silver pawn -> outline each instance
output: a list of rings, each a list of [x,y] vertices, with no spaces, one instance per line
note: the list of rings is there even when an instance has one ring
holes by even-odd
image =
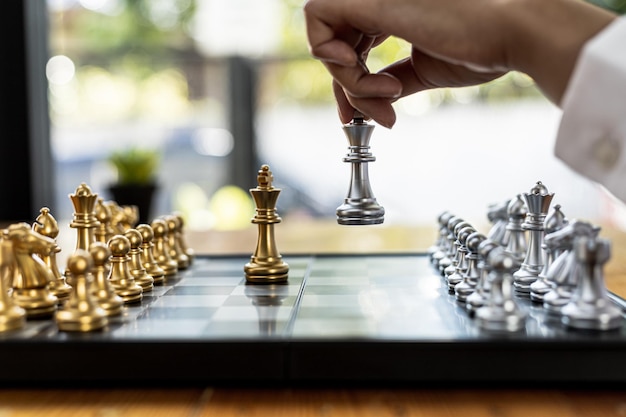
[[[447,267],[443,269],[443,275],[447,283],[447,277],[451,275],[455,272],[461,256],[459,249],[461,245],[460,241],[458,239],[459,234],[461,230],[466,227],[471,227],[470,223],[462,221],[455,225],[451,234],[448,239],[450,244],[448,255],[451,261]]]
[[[447,233],[447,222],[453,215],[447,211],[442,213],[438,217],[438,235],[435,243],[428,251],[430,260],[433,265],[437,265],[440,260],[445,256],[445,252],[447,240],[446,241]]]
[[[583,237],[576,238],[574,245],[575,256],[580,270],[580,280],[569,303],[562,308],[562,323],[569,327],[580,329],[595,330],[610,330],[621,327],[623,321],[621,310],[614,305],[608,297],[604,281],[603,267],[610,257],[610,244],[606,239]]]
[[[368,171],[368,164],[376,159],[370,151],[369,142],[374,126],[366,122],[360,113],[356,112],[352,122],[342,127],[349,143],[349,152],[342,161],[351,163],[351,179],[348,194],[342,205],[338,207],[336,211],[338,224],[345,225],[370,225],[383,223],[385,211],[383,207],[378,204],[371,189]]]
[[[470,313],[475,313],[476,310],[486,304],[490,291],[490,285],[488,281],[488,275],[490,271],[489,263],[486,260],[489,253],[493,250],[502,246],[488,239],[481,242],[478,247],[478,251],[479,259],[477,263],[477,267],[479,271],[479,278],[474,292],[467,297],[466,308]]]
[[[466,241],[469,235],[477,231],[471,226],[466,226],[459,229],[457,235],[458,248],[457,250],[458,258],[455,264],[454,271],[446,277],[449,292],[454,294],[456,285],[461,283],[468,268],[468,262],[466,258],[469,251],[466,246]]]
[[[552,289],[554,285],[549,281],[548,272],[553,262],[565,249],[558,246],[555,247],[549,246],[545,243],[545,239],[549,235],[560,230],[568,224],[568,221],[561,210],[561,206],[557,204],[546,218],[544,222],[545,237],[542,246],[545,255],[543,268],[539,275],[537,280],[530,285],[530,297],[532,302],[543,303],[544,295]]]
[[[544,259],[542,250],[542,246],[545,232],[544,229],[544,221],[555,193],[549,193],[546,187],[539,180],[529,193],[523,194],[528,210],[525,221],[522,225],[523,229],[529,232],[528,245],[526,255],[519,270],[514,273],[514,287],[516,292],[521,296],[530,298],[530,285],[537,280],[539,275],[544,265]]]
[[[523,259],[527,250],[526,234],[522,227],[523,222],[526,216],[527,212],[526,206],[520,195],[517,195],[516,198],[512,199],[507,207],[508,221],[506,228],[506,232],[503,241],[506,251],[514,256],[521,262]]]
[[[480,271],[478,267],[478,262],[480,258],[478,251],[480,244],[487,238],[479,232],[475,232],[470,234],[465,241],[465,246],[468,252],[465,257],[467,264],[467,269],[463,276],[463,280],[458,284],[454,288],[456,298],[458,302],[466,303],[469,296],[475,292],[480,276]]]
[[[512,254],[508,253],[502,248],[496,248],[489,253],[487,260],[491,269],[488,278],[490,285],[490,296],[486,305],[479,308],[476,312],[476,321],[479,327],[484,330],[502,332],[517,332],[525,328],[527,314],[518,306],[513,296],[513,288],[512,284],[513,276],[513,272],[519,268],[519,262]]]
[[[436,266],[440,273],[445,276],[445,269],[452,264],[452,261],[455,256],[456,252],[454,243],[456,239],[454,232],[454,227],[458,224],[464,221],[464,220],[457,216],[453,216],[448,220],[447,227],[447,231],[444,251],[446,255],[440,260]]]

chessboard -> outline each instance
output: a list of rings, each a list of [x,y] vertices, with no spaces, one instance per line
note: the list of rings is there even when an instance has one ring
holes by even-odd
[[[196,256],[191,267],[166,280],[163,285],[157,286],[138,303],[125,305],[121,316],[111,318],[106,328],[97,332],[60,332],[53,320],[29,320],[23,329],[0,334],[0,355],[5,358],[0,369],[0,381],[5,384],[92,383],[135,384],[216,383],[288,384],[311,383],[463,383],[626,383],[626,328],[597,332],[568,329],[528,301],[518,300],[528,316],[524,330],[516,332],[489,332],[480,329],[462,305],[457,302],[425,254],[282,255],[289,266],[289,279],[283,284],[247,285],[243,268],[251,256]],[[625,301],[611,293],[611,300],[624,311]]]

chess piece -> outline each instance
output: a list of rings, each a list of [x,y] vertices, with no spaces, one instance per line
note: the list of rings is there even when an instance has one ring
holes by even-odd
[[[4,237],[11,241],[15,263],[12,285],[13,289],[12,296],[15,303],[26,311],[27,318],[42,318],[51,317],[57,309],[58,298],[51,293],[48,285],[54,278],[53,274],[49,267],[45,264],[40,255],[48,254],[57,247],[55,241],[34,231],[27,223],[18,223],[10,226]]]
[[[110,221],[110,225],[114,232],[114,234],[122,234],[126,231],[125,222],[126,224],[124,209],[114,201],[108,201],[104,204],[108,207],[111,214]]]
[[[445,277],[445,269],[451,265],[456,253],[454,244],[456,240],[456,236],[454,234],[454,229],[456,225],[464,221],[463,219],[457,216],[453,216],[448,220],[447,227],[447,231],[445,247],[445,255],[439,262],[436,266],[440,273]]]
[[[178,243],[183,253],[185,253],[189,259],[190,264],[193,263],[194,258],[195,254],[193,249],[187,246],[185,239],[185,222],[183,217],[181,213],[175,212],[174,214],[178,219],[179,226]]]
[[[142,288],[135,282],[134,278],[130,272],[129,267],[130,258],[128,255],[131,245],[129,240],[123,235],[114,235],[107,244],[111,252],[110,262],[111,266],[108,279],[116,294],[123,299],[124,304],[136,303],[142,301]]]
[[[105,204],[103,198],[98,198],[96,202],[95,209],[95,215],[100,225],[95,229],[94,233],[96,241],[101,242],[106,244],[111,237],[115,235],[115,231],[111,225],[111,220],[112,216],[110,208],[107,204]]]
[[[446,279],[448,286],[448,291],[453,294],[454,294],[456,286],[461,283],[468,268],[468,262],[466,258],[468,251],[466,245],[466,241],[469,235],[477,231],[471,226],[466,226],[457,231],[457,237],[458,247],[457,251],[458,255],[458,259],[455,264],[455,271],[451,274],[447,275]]]
[[[475,292],[480,276],[480,272],[478,268],[478,262],[480,258],[478,251],[479,246],[487,237],[478,232],[472,232],[465,240],[465,247],[467,251],[465,258],[467,265],[462,281],[454,287],[455,296],[458,301],[465,304],[470,295]]]
[[[24,309],[15,304],[9,295],[7,286],[7,282],[11,281],[15,264],[12,242],[5,237],[6,230],[0,236],[0,332],[15,330],[23,327],[25,323],[26,313]]]
[[[487,258],[490,252],[496,248],[501,247],[499,244],[488,239],[486,239],[479,244],[477,250],[479,257],[477,263],[477,267],[479,271],[479,278],[474,292],[466,298],[466,309],[472,314],[474,314],[476,310],[486,304],[490,293],[490,284],[488,280],[488,275],[490,271],[489,263],[487,262]]]
[[[101,242],[95,242],[91,245],[89,253],[93,261],[93,266],[92,270],[93,282],[91,292],[94,297],[96,302],[105,312],[108,317],[120,315],[123,310],[123,301],[121,297],[117,296],[108,279],[108,275],[109,271],[107,265],[111,254],[110,250],[106,244]]]
[[[135,229],[128,229],[124,235],[130,241],[130,249],[128,254],[130,258],[129,265],[129,270],[135,281],[142,289],[143,293],[149,292],[153,290],[154,279],[148,274],[142,263],[141,258],[142,252],[141,245],[143,241],[142,235]]]
[[[490,270],[488,277],[490,285],[490,294],[486,305],[477,309],[475,314],[477,325],[482,329],[490,331],[503,332],[516,332],[524,329],[527,315],[518,305],[513,296],[513,285],[512,287],[513,274],[520,266],[518,259],[512,254],[499,247],[488,253],[487,260]]]
[[[541,182],[537,182],[535,186],[527,193],[523,194],[528,210],[525,221],[522,225],[523,229],[529,232],[529,237],[526,255],[519,270],[514,273],[514,289],[521,296],[530,298],[530,285],[537,280],[539,275],[543,268],[544,264],[544,259],[542,247],[545,232],[544,227],[544,220],[548,213],[551,202],[555,193],[549,193],[547,189]]]
[[[74,194],[70,194],[69,197],[74,207],[73,219],[69,226],[77,230],[76,250],[81,249],[88,252],[90,246],[95,240],[94,229],[100,226],[95,214],[95,205],[98,198],[97,194],[92,193],[91,189],[83,182],[77,188]]]
[[[429,252],[431,263],[435,266],[437,266],[441,259],[445,257],[445,253],[447,248],[447,223],[453,215],[448,212],[442,212],[438,218],[438,234],[436,242],[432,248]]]
[[[614,305],[608,297],[604,279],[603,268],[610,257],[610,244],[607,240],[598,238],[590,238],[583,236],[576,239],[574,243],[574,250],[579,272],[579,281],[569,303],[562,308],[562,322],[568,327],[591,330],[611,330],[621,327],[623,323],[621,310]]]
[[[178,270],[184,270],[188,268],[190,264],[189,258],[180,245],[180,233],[181,235],[179,218],[173,215],[169,215],[164,217],[168,227],[167,239],[168,243],[170,257],[177,262]]]
[[[256,205],[256,213],[251,222],[258,225],[258,236],[256,248],[249,262],[244,266],[244,270],[247,282],[254,283],[275,283],[287,281],[288,277],[289,265],[283,261],[277,248],[274,233],[274,225],[282,221],[276,211],[276,203],[281,190],[272,186],[273,176],[268,165],[262,165],[257,177],[258,186],[250,191]]]
[[[461,230],[466,227],[472,227],[468,222],[462,221],[455,224],[451,236],[449,236],[449,241],[450,243],[448,255],[451,261],[449,265],[443,269],[443,276],[448,284],[448,276],[452,275],[455,272],[461,258],[465,254],[459,251],[461,244],[458,238]]]
[[[544,253],[544,265],[539,275],[537,280],[530,285],[530,295],[531,301],[538,303],[543,303],[544,299],[544,295],[548,293],[553,287],[548,276],[548,272],[554,260],[563,250],[559,247],[549,247],[545,242],[545,238],[542,244],[542,249]],[[561,210],[561,206],[557,204],[546,218],[544,222],[544,228],[546,237],[550,234],[562,229],[568,222]]]
[[[167,239],[168,228],[166,222],[162,219],[156,219],[150,224],[153,232],[153,256],[158,265],[163,269],[165,277],[170,277],[176,275],[178,268],[177,262],[170,257]]]
[[[505,230],[505,234],[502,241],[507,252],[511,254],[521,261],[522,261],[527,251],[527,244],[525,231],[523,230],[522,225],[526,217],[527,211],[526,205],[522,199],[521,195],[517,195],[514,199],[511,200],[507,208],[508,221]]]
[[[49,208],[45,207],[40,209],[40,214],[32,225],[32,230],[55,241],[55,247],[48,253],[42,253],[40,257],[48,267],[52,273],[53,278],[49,283],[49,289],[52,294],[56,296],[60,304],[64,302],[68,299],[71,292],[71,287],[66,283],[65,278],[61,273],[57,263],[57,255],[61,250],[60,246],[56,243],[56,239],[59,233],[59,229],[57,221],[50,213]]]
[[[351,123],[342,127],[349,143],[349,153],[344,157],[343,162],[351,163],[351,179],[348,194],[343,203],[336,211],[338,223],[342,225],[364,225],[381,224],[384,220],[384,208],[379,205],[371,189],[368,171],[368,164],[376,159],[369,151],[369,142],[374,126],[365,121],[363,115],[356,113]]]
[[[142,238],[141,251],[142,249],[141,258],[142,264],[146,271],[153,279],[154,285],[163,285],[165,273],[153,256],[153,237],[154,239],[153,231],[150,225],[144,224],[140,224],[135,229],[141,234]]]
[[[510,200],[506,200],[505,202],[497,204],[493,204],[488,207],[487,217],[492,225],[487,235],[488,239],[502,246],[506,246],[505,243],[506,228],[509,220],[508,205],[510,204]]]
[[[137,225],[139,217],[139,210],[138,206],[134,205],[123,205],[122,208],[123,217],[121,219],[121,224],[124,231],[134,228]]]
[[[69,299],[62,309],[57,312],[55,318],[58,327],[60,331],[80,332],[89,332],[103,329],[108,324],[106,313],[97,303],[91,293],[90,288],[93,278],[91,274],[91,270],[93,266],[93,261],[89,253],[81,249],[77,249],[74,254],[69,257],[67,268],[70,272],[73,278],[73,287]]]
[[[579,277],[580,271],[579,265],[576,259],[574,244],[577,238],[584,237],[595,239],[599,235],[600,228],[595,226],[588,222],[575,219],[561,229],[546,236],[544,240],[546,244],[549,248],[559,248],[562,252],[552,263],[548,270],[546,278],[552,288],[543,297],[543,306],[546,311],[551,314],[560,315],[563,307],[568,304],[576,287],[580,281]]]

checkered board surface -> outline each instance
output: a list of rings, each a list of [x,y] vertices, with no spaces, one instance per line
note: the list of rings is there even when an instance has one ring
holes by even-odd
[[[464,310],[447,291],[442,279],[432,268],[425,255],[341,255],[283,256],[290,267],[288,283],[281,285],[246,285],[243,268],[250,256],[216,257],[197,257],[192,267],[145,294],[141,304],[126,306],[123,316],[113,319],[105,331],[81,334],[59,332],[53,320],[29,321],[24,329],[0,335],[0,354],[4,357],[32,351],[49,367],[50,360],[81,357],[90,358],[96,351],[120,353],[104,359],[106,364],[123,369],[121,374],[107,371],[106,366],[99,373],[76,365],[70,373],[69,380],[125,379],[134,380],[138,373],[148,378],[171,380],[232,380],[261,378],[280,381],[376,380],[387,381],[448,381],[473,379],[499,380],[515,371],[523,381],[537,377],[537,370],[557,363],[554,380],[618,380],[626,383],[626,328],[611,332],[591,333],[567,330],[541,311],[522,301],[530,317],[525,331],[513,334],[491,334],[480,331]],[[180,366],[163,368],[148,364],[139,365],[133,354],[163,362],[164,356],[175,358]],[[44,375],[34,360],[23,376],[37,379]],[[12,381],[18,369],[0,368],[0,381]],[[613,296],[616,303],[624,305],[620,298]],[[572,363],[577,363],[576,371],[571,370]]]
[[[481,332],[453,296],[448,294],[441,278],[435,274],[425,257],[402,255],[353,256],[298,256],[285,258],[290,266],[288,283],[278,285],[246,285],[243,268],[249,257],[198,258],[192,267],[145,294],[140,304],[126,306],[122,317],[113,318],[107,330],[84,335],[59,332],[52,320],[29,321],[25,329],[3,335],[4,339],[29,338],[53,340],[57,339],[70,340],[74,339],[135,340],[161,339],[174,340],[276,338],[299,339],[355,339],[442,340],[491,338],[499,336]],[[531,313],[526,331],[506,337],[526,338],[531,337],[580,340],[594,335],[587,333],[567,330],[540,309],[518,300]],[[620,338],[620,331],[601,334],[603,339]]]

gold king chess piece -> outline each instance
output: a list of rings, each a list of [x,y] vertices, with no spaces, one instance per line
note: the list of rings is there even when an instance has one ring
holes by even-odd
[[[12,242],[4,237],[5,229],[0,237],[0,332],[8,331],[18,329],[24,326],[26,314],[25,310],[15,304],[9,295],[7,287],[7,283],[11,282],[15,265]]]
[[[13,273],[12,285],[13,289],[12,296],[15,303],[26,311],[27,318],[40,318],[51,317],[57,309],[58,298],[49,291],[49,284],[54,278],[52,272],[40,256],[48,254],[56,247],[56,243],[51,239],[32,230],[30,225],[26,223],[17,223],[10,226],[3,237],[11,241],[15,260],[15,267]]]
[[[95,240],[94,229],[98,227],[100,224],[95,215],[95,206],[98,198],[97,194],[92,193],[91,189],[85,183],[81,183],[74,194],[70,194],[69,197],[75,209],[70,227],[77,230],[76,250],[81,249],[88,252],[90,246]]]
[[[49,291],[58,298],[60,304],[64,302],[69,298],[72,288],[66,283],[65,278],[61,273],[57,263],[57,254],[62,251],[60,247],[56,242],[56,238],[59,233],[59,229],[57,221],[51,214],[49,208],[45,207],[40,209],[40,214],[36,219],[32,226],[34,231],[55,241],[55,246],[49,254],[41,254],[40,256],[44,262],[52,272],[53,278],[49,283]]]
[[[275,206],[281,190],[273,187],[273,176],[268,165],[262,165],[257,177],[258,187],[249,190],[256,204],[256,213],[251,222],[258,225],[258,238],[256,248],[250,262],[243,266],[247,282],[252,283],[274,283],[287,281],[289,268],[288,264],[283,261],[276,246],[274,234],[274,225],[283,221],[277,214]]]
[[[55,317],[59,331],[78,332],[89,332],[103,329],[108,323],[106,312],[98,304],[90,289],[92,285],[93,277],[91,273],[93,266],[93,260],[89,252],[78,249],[68,258],[67,268],[73,278],[73,289],[69,299],[65,304],[63,308],[57,312]]]

